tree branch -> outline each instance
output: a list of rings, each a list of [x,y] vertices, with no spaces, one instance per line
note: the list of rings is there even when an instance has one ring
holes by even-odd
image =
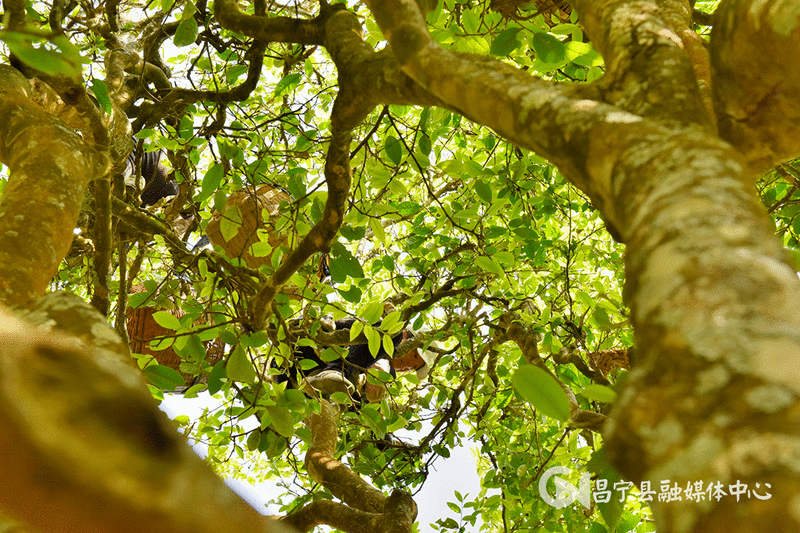
[[[61,260],[70,248],[85,189],[89,180],[105,173],[104,158],[85,144],[80,137],[62,123],[31,102],[29,84],[19,72],[8,66],[0,65],[0,161],[9,167],[10,178],[0,201],[0,300],[11,305],[23,303],[44,293]]]
[[[68,293],[54,293],[40,300],[27,315],[39,325],[37,329],[0,308],[0,455],[11,459],[0,462],[0,501],[4,511],[42,531],[98,533],[112,531],[193,531],[210,533],[225,530],[255,533],[288,532],[282,525],[263,519],[235,494],[194,454],[153,400],[127,350],[103,317],[80,299]]]
[[[383,493],[374,488],[348,467],[334,458],[338,434],[337,421],[339,414],[338,407],[321,398],[320,403],[322,408],[320,413],[311,415],[306,420],[306,424],[313,438],[305,458],[306,468],[311,478],[324,486],[335,496],[353,508],[372,513],[382,513],[386,498]]]
[[[309,45],[322,45],[325,37],[325,21],[330,14],[342,7],[333,7],[323,8],[319,16],[311,20],[303,20],[286,17],[275,17],[267,18],[244,14],[240,12],[233,0],[222,0],[215,3],[214,16],[222,27],[259,40],[265,43],[276,42],[295,43]]]

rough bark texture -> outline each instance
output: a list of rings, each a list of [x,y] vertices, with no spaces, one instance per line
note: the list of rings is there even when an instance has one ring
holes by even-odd
[[[283,521],[302,532],[310,531],[318,525],[324,524],[351,533],[410,533],[417,514],[416,504],[410,495],[400,490],[395,490],[387,497],[334,457],[338,438],[337,420],[339,415],[339,407],[321,399],[321,412],[307,417],[306,424],[313,438],[305,458],[306,469],[313,480],[321,484],[344,503],[321,500],[313,502],[287,516]]]
[[[656,487],[665,480],[684,488],[689,481],[721,482],[725,487],[740,481],[772,498],[653,504],[660,532],[795,531],[800,527],[800,410],[798,376],[800,287],[796,274],[785,262],[782,247],[752,185],[756,173],[800,153],[796,135],[797,72],[762,51],[766,42],[794,57],[800,49],[800,19],[795,1],[722,3],[720,29],[714,28],[713,66],[717,112],[722,138],[718,137],[696,74],[704,62],[694,47],[689,54],[681,38],[689,27],[689,2],[674,0],[574,1],[593,43],[605,56],[608,75],[594,86],[576,88],[543,82],[487,59],[454,54],[441,48],[428,36],[423,19],[412,0],[368,2],[405,72],[440,99],[515,142],[550,158],[574,184],[585,190],[627,248],[626,288],[641,364],[633,370],[607,430],[609,452],[617,468],[632,481],[650,480]]]
[[[800,23],[800,5],[790,0],[775,0],[763,2],[734,0],[721,3],[715,15],[710,51],[712,56],[714,93],[719,117],[720,135],[742,153],[754,172],[763,173],[779,162],[796,156],[800,149],[800,72],[791,66],[800,62]]]
[[[70,247],[86,185],[90,179],[104,171],[98,163],[99,156],[87,147],[74,131],[31,101],[31,88],[26,79],[10,66],[0,65],[0,162],[8,166],[10,178],[0,201],[0,301],[10,305],[21,304],[43,294],[59,263]]]
[[[113,328],[89,305],[69,293],[55,293],[42,298],[26,314],[35,324],[25,322],[0,309],[0,448],[0,478],[0,499],[2,510],[44,532],[170,531],[217,531],[275,532],[288,531],[279,524],[267,521],[229,490],[184,442],[142,383],[141,376]]]
[[[358,18],[340,7],[324,6],[316,18],[304,20],[245,15],[230,1],[215,2],[217,23],[259,40],[250,47],[248,79],[238,87],[219,93],[171,88],[156,49],[138,57],[117,51],[108,55],[109,86],[121,106],[135,101],[137,93],[114,78],[138,68],[165,98],[141,112],[140,122],[156,121],[196,101],[228,102],[247,97],[257,82],[266,40],[325,46],[339,72],[339,93],[331,116],[332,134],[325,168],[328,196],[322,218],[271,276],[252,289],[247,321],[254,330],[262,327],[276,292],[312,254],[328,249],[342,223],[351,180],[349,157],[352,131],[377,104],[436,105],[454,110],[553,161],[570,181],[588,194],[615,236],[626,244],[627,300],[635,330],[638,358],[606,429],[608,452],[618,469],[630,480],[685,485],[690,482],[742,483],[772,497],[654,503],[659,532],[794,532],[800,529],[800,295],[800,283],[790,267],[752,184],[761,172],[800,153],[800,74],[800,8],[795,0],[725,0],[715,18],[709,57],[692,32],[689,0],[573,0],[583,26],[606,61],[607,76],[591,85],[559,84],[539,79],[492,58],[450,52],[432,40],[418,2],[411,0],[367,0],[391,48],[377,54],[361,40]],[[106,348],[111,357],[97,355],[103,345],[74,330],[69,339],[43,333],[4,314],[0,320],[0,450],[16,459],[0,466],[0,499],[4,509],[47,531],[174,530],[269,530],[179,443],[116,348]],[[40,297],[69,245],[86,182],[101,177],[105,166],[70,127],[30,101],[30,84],[8,67],[0,67],[0,160],[9,167],[11,177],[0,204],[0,301],[15,306]],[[304,531],[324,522],[349,531],[409,531],[415,510],[412,499],[400,492],[385,497],[335,459],[336,411],[323,401],[323,411],[308,420],[314,439],[306,461],[310,474],[345,502],[315,502],[284,519]],[[14,1],[7,7],[13,28],[24,26],[24,6]],[[518,330],[520,347],[530,346],[531,338]]]

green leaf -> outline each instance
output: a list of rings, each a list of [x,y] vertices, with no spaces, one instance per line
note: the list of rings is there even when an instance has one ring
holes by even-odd
[[[182,326],[179,320],[176,316],[169,312],[165,311],[158,311],[153,313],[152,317],[158,324],[167,329],[176,330],[180,329]]]
[[[256,378],[256,374],[255,369],[251,361],[241,346],[237,346],[227,361],[226,371],[227,375],[231,380],[251,384],[255,382]]]
[[[177,344],[175,347],[175,351],[185,360],[191,362],[198,363],[204,359],[206,354],[205,348],[198,335],[194,334],[189,336],[186,343],[182,348],[178,349]]]
[[[370,353],[374,358],[379,352],[381,344],[381,333],[369,325],[365,325],[364,329],[364,333],[367,338],[368,342],[368,346]]]
[[[599,67],[604,64],[604,60],[601,54],[596,49],[591,49],[590,51],[584,54],[575,56],[571,61],[577,65],[589,67]],[[568,54],[568,58],[572,56],[572,54]],[[568,45],[574,43],[567,43]],[[572,47],[568,47],[569,50]]]
[[[152,294],[148,292],[141,292],[132,294],[128,297],[128,301],[129,305],[133,308],[138,308],[146,302],[152,297]]]
[[[252,452],[258,449],[260,443],[261,437],[261,431],[252,431],[248,436],[246,440],[246,446],[247,450]]]
[[[220,163],[214,163],[208,170],[203,178],[201,192],[196,198],[197,202],[201,202],[208,198],[220,188],[224,174],[224,166]]]
[[[449,517],[445,519],[440,519],[436,522],[440,527],[441,530],[452,529],[458,529],[459,525],[453,518]]]
[[[390,334],[390,335],[394,335],[398,333],[403,326],[399,322],[402,315],[400,311],[395,310],[389,313],[381,322],[381,329]]]
[[[611,322],[608,313],[604,308],[598,306],[594,310],[592,315],[595,323],[597,324],[598,328],[602,330],[610,328]]]
[[[583,389],[580,393],[580,395],[589,400],[604,403],[612,403],[616,400],[617,396],[616,392],[612,389],[606,386],[594,384],[590,384]]]
[[[192,386],[183,393],[184,398],[196,398],[199,393],[207,389],[207,384],[201,383]]]
[[[270,256],[273,251],[273,248],[268,241],[257,241],[251,245],[250,249],[250,253],[255,257],[265,257]]]
[[[231,140],[221,137],[217,137],[217,145],[221,156],[236,161],[243,161],[244,155],[242,148],[237,144]]]
[[[378,410],[378,407],[374,404],[364,406],[361,410],[361,418],[367,425],[375,433],[378,438],[382,438],[386,433],[386,428],[387,424],[386,421]]]
[[[346,350],[341,347],[337,349],[333,347],[327,347],[319,353],[319,357],[322,361],[327,362],[339,361],[348,354],[346,352],[342,353],[340,352]],[[301,360],[301,366],[306,366],[302,363],[308,362],[315,363],[307,366],[309,367],[303,370],[310,370],[316,366],[316,362],[312,360]]]
[[[420,129],[424,132],[428,132],[428,127],[427,127],[430,116],[430,107],[424,107],[420,115],[419,124]]]
[[[307,371],[314,368],[319,364],[315,360],[309,359],[303,359],[296,363],[300,370]],[[324,356],[324,360],[328,359],[330,356],[325,354],[331,353],[327,349],[320,355]]]
[[[532,44],[537,58],[542,61],[548,64],[559,64],[566,61],[566,50],[564,44],[559,39],[552,35],[545,33],[538,32],[533,34],[532,39]]]
[[[179,130],[179,134],[182,139],[187,140],[191,139],[194,135],[194,126],[192,118],[190,115],[184,115],[180,121]]]
[[[519,46],[517,35],[522,28],[512,27],[504,30],[494,39],[491,45],[490,52],[492,55],[501,56],[506,56],[508,55]]]
[[[393,136],[389,135],[385,141],[384,148],[388,158],[396,165],[398,165],[402,162],[403,149],[402,145],[398,139]]]
[[[396,421],[390,424],[387,428],[387,432],[394,432],[406,427],[409,421],[399,416]]]
[[[568,421],[570,414],[570,407],[566,394],[554,377],[541,368],[531,365],[526,365],[517,369],[512,378],[512,383],[516,391],[539,411],[549,417],[562,422]]]
[[[475,259],[475,264],[480,268],[488,272],[499,275],[504,275],[505,273],[502,268],[494,259],[484,256],[480,256]]]
[[[360,310],[358,314],[366,323],[371,324],[375,324],[380,320],[384,310],[384,306],[382,302],[373,302],[368,304]]]
[[[374,236],[380,243],[385,244],[386,240],[385,230],[384,229],[380,218],[370,218],[370,225],[373,232]]]
[[[474,184],[475,191],[481,199],[486,205],[491,204],[493,196],[491,188],[489,184],[482,180],[476,180]]]
[[[360,240],[364,238],[367,229],[363,226],[353,226],[345,225],[340,228],[340,233],[346,240],[353,241]]]
[[[198,25],[196,19],[192,16],[181,21],[175,32],[173,39],[174,44],[179,47],[193,44],[197,38],[198,32]]]
[[[235,206],[226,209],[223,214],[220,220],[220,231],[224,240],[229,241],[237,234],[242,223],[241,212],[239,208]]]
[[[294,423],[289,409],[281,406],[266,406],[266,410],[269,414],[272,427],[281,435],[288,438],[294,435]]]
[[[94,78],[91,81],[90,89],[96,97],[99,104],[106,114],[111,114],[113,109],[111,101],[108,95],[108,87],[102,80]]]
[[[329,267],[331,274],[331,279],[336,283],[343,283],[346,279],[348,275],[355,279],[360,279],[364,277],[364,272],[359,262],[343,244],[339,243],[335,243],[331,248]]]
[[[382,342],[384,350],[390,358],[394,353],[394,344],[391,335],[384,334],[382,337]]]
[[[248,69],[248,65],[235,65],[225,70],[225,74],[228,84],[229,85],[233,85],[238,79],[242,74],[246,73]]]
[[[360,335],[364,328],[364,323],[358,320],[354,322],[349,331],[349,336],[351,342]]]
[[[150,341],[149,346],[150,350],[155,351],[162,351],[167,349],[171,347],[176,339],[170,337],[164,338],[157,338]]]
[[[208,377],[208,393],[212,395],[212,396],[222,390],[222,388],[228,380],[228,375],[225,369],[225,361],[219,361],[214,367]]]
[[[292,73],[283,77],[277,84],[273,92],[274,96],[278,97],[282,96],[286,94],[299,84],[303,74],[297,73]]]
[[[432,149],[432,145],[430,137],[426,133],[422,133],[422,135],[420,135],[418,144],[421,152],[426,155],[430,154]]]
[[[146,379],[151,383],[160,389],[169,391],[185,385],[185,380],[177,371],[169,367],[163,365],[155,364],[145,368],[143,372]]]
[[[82,72],[81,65],[83,61],[76,47],[70,43],[68,38],[63,36],[47,39],[48,35],[36,29],[31,28],[28,32],[0,31],[0,40],[4,41],[11,52],[21,61],[28,66],[51,76],[65,76],[76,82],[80,80]],[[49,41],[58,49],[52,50],[44,47],[43,41]],[[39,47],[33,46],[36,41]]]
[[[361,289],[356,286],[352,286],[346,290],[337,289],[337,292],[347,301],[353,303],[359,303],[361,299],[362,295]]]
[[[516,257],[515,255],[509,252],[505,251],[499,251],[494,254],[493,258],[499,263],[508,266],[513,266],[515,261]]]

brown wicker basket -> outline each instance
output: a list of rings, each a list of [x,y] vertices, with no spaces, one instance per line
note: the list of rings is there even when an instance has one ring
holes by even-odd
[[[288,194],[267,184],[259,186],[255,191],[248,189],[242,189],[230,195],[223,213],[216,212],[207,225],[206,232],[212,243],[221,247],[230,258],[241,258],[248,267],[256,269],[262,265],[269,264],[270,256],[257,257],[252,255],[250,248],[258,239],[257,231],[261,229],[266,230],[269,236],[268,241],[273,248],[280,246],[285,239],[276,229],[275,222],[280,215],[279,204],[292,200]],[[221,228],[222,220],[226,218],[232,221],[241,220],[241,224],[235,234],[228,241],[224,238]]]
[[[197,381],[198,376],[181,372],[180,365],[183,361],[171,346],[163,350],[152,350],[149,342],[173,336],[175,332],[160,326],[152,316],[159,309],[155,307],[142,307],[136,308],[128,307],[126,313],[126,324],[132,353],[147,355],[152,355],[159,364],[167,366],[181,373],[187,386]],[[206,360],[213,366],[224,357],[224,344],[219,338],[204,343],[206,350]],[[185,313],[179,309],[168,311],[177,317],[182,317]],[[135,286],[130,293],[144,292],[145,288],[141,286]],[[201,319],[198,323],[204,323]]]

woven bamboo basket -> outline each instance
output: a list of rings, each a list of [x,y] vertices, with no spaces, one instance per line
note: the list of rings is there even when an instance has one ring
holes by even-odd
[[[147,355],[152,355],[159,364],[169,367],[181,373],[187,386],[195,382],[198,377],[180,371],[180,365],[183,361],[171,346],[163,350],[153,350],[150,346],[151,341],[164,339],[173,336],[176,332],[163,327],[156,322],[152,315],[160,309],[153,307],[142,307],[136,308],[128,307],[126,313],[126,324],[132,353]],[[206,360],[213,366],[224,357],[224,344],[219,338],[204,343],[206,350]],[[185,314],[179,308],[168,311],[179,318]],[[137,286],[132,289],[132,293],[142,292],[146,289],[141,286]]]
[[[216,212],[207,225],[206,232],[212,243],[221,247],[230,258],[241,258],[248,267],[255,269],[270,262],[270,256],[257,257],[251,254],[251,246],[258,241],[258,229],[267,231],[269,244],[274,248],[279,247],[285,239],[276,229],[275,222],[280,215],[279,204],[292,200],[288,194],[267,184],[258,187],[255,192],[250,189],[242,189],[229,196],[226,206],[222,213]],[[241,222],[236,233],[227,240],[224,238],[221,227],[223,219],[228,219],[234,223]]]

